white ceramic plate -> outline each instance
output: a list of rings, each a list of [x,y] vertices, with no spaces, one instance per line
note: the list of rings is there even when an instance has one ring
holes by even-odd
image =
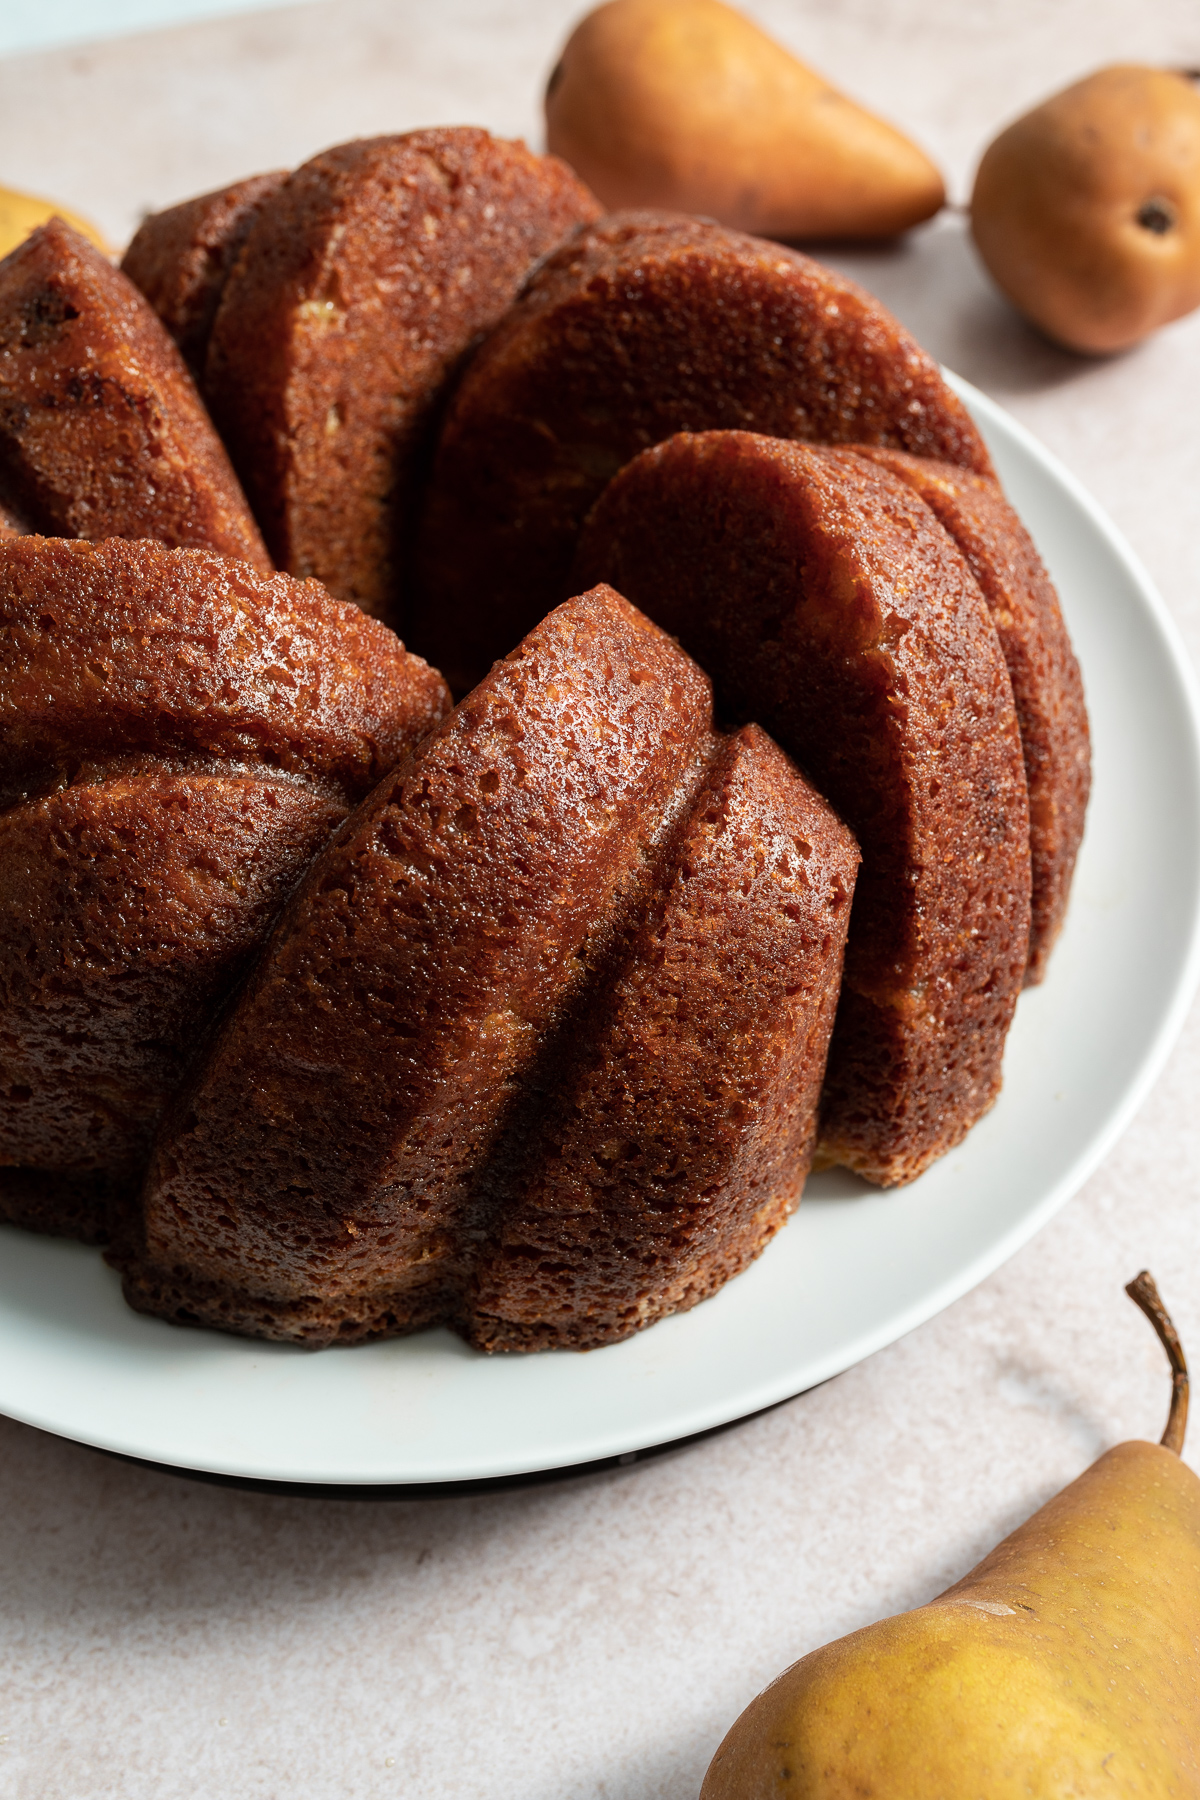
[[[506,1476],[607,1458],[678,1439],[753,1412],[835,1375],[928,1318],[981,1280],[1034,1233],[1079,1186],[1125,1126],[1160,1070],[1197,981],[1200,904],[1200,734],[1192,674],[1163,604],[1123,540],[1071,477],[1020,427],[978,392],[956,382],[986,437],[1008,491],[1053,573],[1083,669],[1094,735],[1095,787],[1069,917],[1044,987],[1023,995],[1008,1047],[1001,1101],[958,1149],[908,1189],[883,1195],[836,1171],[813,1180],[798,1214],[751,1269],[697,1309],[605,1351],[484,1358],[444,1330],[365,1347],[309,1352],[172,1327],[126,1310],[116,1277],[93,1250],[0,1227],[0,1411],[61,1435],[151,1461],[244,1477],[312,1483],[427,1483]]]

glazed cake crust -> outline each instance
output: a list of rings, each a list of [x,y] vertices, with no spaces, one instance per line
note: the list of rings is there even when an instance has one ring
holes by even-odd
[[[253,1334],[318,1343],[406,1331],[440,1320],[495,1348],[527,1335],[516,1312],[502,1320],[494,1304],[495,1264],[478,1276],[488,1315],[477,1318],[474,1271],[524,1190],[497,1187],[576,1043],[586,1047],[571,1067],[602,1085],[584,1105],[603,1146],[620,1076],[616,1055],[643,1033],[629,1079],[645,1082],[656,1032],[668,1084],[709,1039],[732,1040],[712,1018],[688,1032],[735,966],[746,976],[757,929],[785,935],[762,955],[757,1030],[709,1075],[727,1110],[694,1180],[680,1156],[697,1126],[681,1115],[672,1147],[647,1125],[646,1164],[641,1209],[645,1257],[621,1256],[618,1242],[575,1326],[555,1314],[538,1341],[605,1342],[639,1328],[663,1306],[686,1304],[756,1251],[795,1201],[811,1149],[813,1113],[857,856],[852,839],[789,767],[756,733],[727,750],[712,729],[709,685],[692,661],[621,598],[602,588],[554,612],[350,819],[298,889],[248,989],[162,1133],[147,1184],[141,1237],[122,1257],[132,1305]],[[720,860],[739,868],[748,897],[743,925],[715,949],[735,907],[712,886]],[[773,1142],[754,1174],[733,1124],[740,1102],[753,1118],[744,1136]],[[656,1256],[673,1235],[684,1249],[655,1276]],[[749,997],[725,1000],[733,1033]],[[677,1213],[654,1230],[652,1213],[669,1201]],[[741,796],[758,771],[757,811]],[[579,1196],[562,1193],[561,1210],[579,1213]]]
[[[78,233],[56,218],[36,230],[0,264],[0,488],[9,489],[27,528],[51,535],[99,541],[111,537],[158,540],[168,545],[205,547],[268,571],[271,563],[236,478],[177,348],[137,288]]]
[[[0,1217],[38,1229],[97,1239],[108,1234],[112,1206],[129,1202],[143,1174],[157,1121],[224,999],[244,974],[294,883],[354,802],[438,719],[448,704],[444,683],[381,626],[306,585],[209,554],[116,539],[100,545],[23,536],[0,544],[0,1079]]]
[[[472,1274],[465,1310],[470,1341],[489,1350],[589,1346],[614,1340],[703,1300],[754,1259],[799,1202],[815,1145],[818,1100],[840,983],[842,950],[859,856],[854,841],[766,734],[752,725],[722,741],[705,780],[662,854],[655,901],[630,929],[607,981],[574,1031],[550,1094],[514,1130],[487,1173],[479,1207],[489,1240]]]
[[[277,563],[298,575],[316,575],[335,595],[404,624],[397,607],[411,495],[438,400],[466,350],[507,310],[531,265],[575,226],[598,215],[600,206],[565,165],[473,128],[442,128],[350,143],[324,153],[297,170],[261,209],[225,289],[210,346],[205,378],[208,400]]]
[[[143,221],[122,258],[121,269],[149,302],[178,347],[202,393],[209,340],[224,287],[260,208],[288,178],[286,170],[252,177],[153,214]]]
[[[988,603],[1009,671],[1021,735],[1029,799],[1032,867],[1032,914],[1026,986],[1040,983],[1065,916],[1075,863],[1083,833],[1090,786],[1090,736],[1081,676],[1053,585],[1027,532],[994,481],[948,465],[888,450],[860,450],[913,486],[957,544]]]
[[[1008,674],[987,606],[961,554],[927,506],[901,478],[849,451],[811,448],[745,433],[681,435],[643,454],[612,483],[590,519],[576,561],[578,578],[612,580],[717,675],[717,702],[734,717],[756,717],[796,759],[857,835],[863,854],[822,1107],[820,1154],[886,1186],[910,1180],[961,1139],[999,1092],[1003,1046],[1027,964],[1030,910],[1029,819],[1019,734]]]
[[[889,445],[987,474],[991,466],[981,438],[934,364],[882,306],[853,284],[791,249],[673,213],[616,214],[577,234],[539,268],[515,306],[473,358],[447,412],[424,510],[418,549],[418,599],[406,622],[408,639],[441,668],[458,694],[569,591],[572,554],[584,518],[610,478],[639,451],[682,430],[745,429],[791,440]]]
[[[0,815],[0,1105],[0,1215],[28,1225],[97,1238],[108,1229],[105,1216],[81,1232],[71,1198],[101,1193],[112,1202],[136,1185],[145,1169],[155,1128],[219,1002],[243,973],[292,886],[346,812],[338,791],[267,775],[134,769],[91,777]],[[41,1173],[41,1208],[8,1205],[10,1168]]]
[[[172,758],[231,759],[284,772],[327,777],[356,801],[449,709],[448,694],[439,674],[408,653],[389,629],[329,597],[317,583],[259,574],[251,568],[208,553],[113,540],[100,545],[25,536],[0,545],[0,800],[71,779],[76,764],[88,758],[144,753]]]

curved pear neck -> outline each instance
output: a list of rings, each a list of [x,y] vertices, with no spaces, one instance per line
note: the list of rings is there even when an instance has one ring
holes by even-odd
[[[1124,1290],[1150,1320],[1167,1355],[1173,1374],[1171,1403],[1166,1427],[1160,1441],[1163,1447],[1181,1456],[1186,1432],[1189,1398],[1189,1380],[1187,1366],[1180,1340],[1151,1275],[1144,1269]]]

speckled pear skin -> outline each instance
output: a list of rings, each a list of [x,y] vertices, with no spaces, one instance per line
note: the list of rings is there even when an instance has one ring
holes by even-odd
[[[206,396],[278,565],[298,575],[319,577],[334,594],[405,627],[399,607],[411,504],[436,409],[464,355],[507,309],[532,265],[575,227],[598,216],[600,205],[564,164],[473,128],[455,127],[361,140],[326,151],[297,170],[263,205],[223,293],[206,360]]]
[[[154,539],[168,545],[211,549],[269,572],[271,563],[232,468],[176,346],[136,287],[79,233],[54,217],[0,262],[0,490],[8,491],[27,529],[50,535],[99,541],[111,537]]]
[[[449,704],[443,683],[383,627],[307,585],[210,554],[114,539],[100,545],[26,536],[0,541],[0,1075],[0,1217],[27,1227],[96,1240],[108,1235],[111,1207],[137,1189],[159,1119],[217,1009],[246,971],[292,886],[354,803]]]
[[[752,1702],[723,1741],[706,1776],[700,1800],[857,1800],[864,1794],[891,1799],[1073,1800],[1109,1794],[1116,1800],[1197,1800],[1200,1783],[1200,1480],[1171,1450],[1135,1440],[1116,1446],[1006,1539],[963,1580],[929,1605],[874,1625],[804,1657]]]
[[[643,453],[613,481],[592,514],[579,547],[574,578],[616,584],[715,675],[718,704],[729,718],[758,720],[796,760],[855,832],[863,854],[823,1097],[819,1154],[885,1186],[910,1181],[962,1138],[999,1092],[1004,1044],[1025,973],[1030,921],[1029,817],[1020,738],[1008,673],[987,604],[961,554],[929,508],[903,479],[848,450],[819,449],[744,432],[681,434]]]
[[[1041,982],[1067,910],[1073,872],[1084,829],[1091,776],[1090,737],[1082,680],[1053,585],[1028,534],[995,481],[942,463],[896,451],[864,448],[858,452],[893,471],[917,491],[958,545],[989,606],[1010,675],[1021,735],[1030,810],[1032,873],[1032,916],[1026,986]]]
[[[615,214],[578,232],[545,262],[467,368],[446,413],[423,511],[418,548],[418,594],[404,624],[407,640],[442,668],[456,694],[463,691],[546,611],[569,594],[573,549],[586,515],[610,478],[637,453],[679,431],[742,429],[800,441],[886,445],[987,474],[991,466],[981,438],[934,363],[880,304],[852,283],[793,249],[671,212]]]
[[[249,984],[162,1130],[147,1183],[138,1233],[120,1254],[131,1304],[166,1317],[314,1344],[393,1334],[447,1322],[483,1348],[583,1347],[613,1341],[703,1296],[755,1255],[796,1202],[806,1170],[858,856],[851,835],[758,730],[727,739],[712,729],[710,683],[671,640],[611,590],[598,588],[554,611],[357,810],[301,882]]]
[[[150,215],[139,226],[122,259],[120,268],[146,298],[176,344],[202,393],[208,346],[219,303],[238,256],[261,207],[288,178],[285,170],[248,178]]]

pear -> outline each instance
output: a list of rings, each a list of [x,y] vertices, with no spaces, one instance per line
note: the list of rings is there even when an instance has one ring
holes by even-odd
[[[586,16],[570,37],[549,82],[546,99],[547,147],[570,163],[608,208],[652,207],[699,213],[736,228],[781,239],[890,237],[933,215],[945,200],[941,176],[925,154],[899,132],[842,95],[739,12],[717,0],[611,0]]]
[[[77,230],[106,255],[111,255],[110,248],[97,228],[74,212],[52,201],[0,186],[0,259],[14,249],[37,227],[56,215]]]
[[[1200,306],[1200,92],[1183,72],[1130,65],[1104,68],[1063,91],[1010,125],[986,150],[976,176],[971,207],[972,230],[978,250],[996,282],[1021,311],[1055,341],[1084,353],[1103,353],[1126,349],[1162,325]]]
[[[751,1703],[720,1745],[704,1782],[701,1800],[998,1800],[1195,1800],[1200,1794],[1200,1480],[1180,1459],[1187,1411],[1187,1373],[1182,1351],[1150,1276],[1144,1272],[1126,1289],[1154,1322],[1176,1372],[1171,1409],[1161,1446],[1137,1441],[1117,1445],[998,1546],[971,1573],[930,1604],[859,1631],[800,1660]]]

